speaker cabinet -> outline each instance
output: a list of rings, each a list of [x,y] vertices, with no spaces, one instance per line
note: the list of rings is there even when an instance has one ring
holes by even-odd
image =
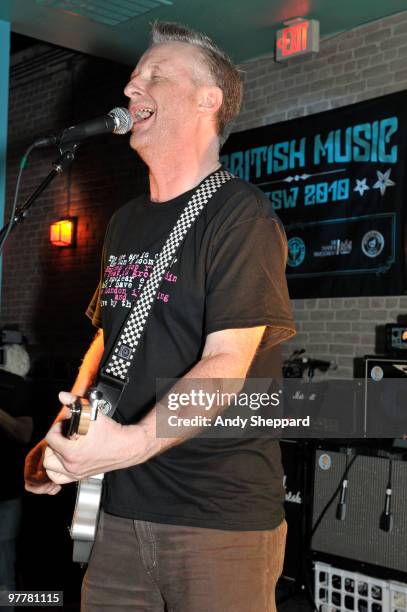
[[[341,521],[335,517],[339,498],[338,492],[311,539],[311,550],[337,556],[402,572],[407,572],[407,462],[394,459],[392,465],[392,502],[393,528],[391,532],[382,531],[379,527],[380,519],[384,509],[386,491],[389,475],[389,459],[374,456],[358,455],[348,472],[347,504],[345,520]],[[346,468],[346,457],[343,453],[317,449],[315,459],[312,524],[315,525],[321,514],[341,482]]]

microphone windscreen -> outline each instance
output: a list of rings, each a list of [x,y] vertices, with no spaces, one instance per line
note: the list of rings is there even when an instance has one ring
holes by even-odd
[[[133,119],[130,113],[126,108],[122,107],[115,107],[107,114],[117,120],[113,133],[121,135],[125,134],[130,131],[133,125]]]

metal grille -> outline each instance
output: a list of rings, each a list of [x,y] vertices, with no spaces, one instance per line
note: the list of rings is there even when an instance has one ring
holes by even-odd
[[[392,489],[392,512],[394,520],[393,532],[389,533],[379,529],[380,516],[383,510],[385,493],[388,477],[388,460],[384,458],[359,455],[349,471],[348,478],[347,513],[344,521],[337,520],[335,515],[339,494],[324,516],[312,539],[311,550],[330,554],[407,573],[407,506],[405,493],[407,489],[407,461],[393,460]],[[313,524],[317,519],[339,484],[345,469],[346,459],[344,453],[332,452],[328,450],[318,450],[316,454],[314,490]]]
[[[74,16],[80,16],[96,22],[111,26],[115,26],[163,6],[170,6],[174,3],[170,0],[36,0],[36,4],[67,12]]]

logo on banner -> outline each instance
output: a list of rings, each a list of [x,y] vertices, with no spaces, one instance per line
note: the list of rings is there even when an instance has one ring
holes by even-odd
[[[288,265],[292,267],[297,267],[302,264],[305,258],[306,249],[304,241],[298,237],[293,237],[288,240]]]
[[[343,240],[339,239],[332,239],[328,245],[322,245],[320,250],[313,253],[313,257],[325,257],[343,255],[347,255],[351,254],[352,250],[352,241],[348,239]]]
[[[371,230],[364,235],[362,239],[361,246],[363,252],[367,257],[374,258],[378,256],[383,250],[385,242],[384,238],[382,234],[376,230]]]

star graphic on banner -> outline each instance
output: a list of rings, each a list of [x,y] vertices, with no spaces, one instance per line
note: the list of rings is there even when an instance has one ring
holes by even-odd
[[[377,175],[378,179],[376,183],[372,186],[374,187],[372,188],[379,189],[382,196],[384,196],[387,189],[385,188],[396,185],[394,184],[396,183],[389,178],[390,176],[391,170],[390,168],[384,172],[377,171]]]
[[[365,191],[370,189],[368,185],[366,183],[366,178],[361,179],[363,180],[356,179],[356,186],[353,191],[357,191],[360,195],[361,196],[363,196]]]

